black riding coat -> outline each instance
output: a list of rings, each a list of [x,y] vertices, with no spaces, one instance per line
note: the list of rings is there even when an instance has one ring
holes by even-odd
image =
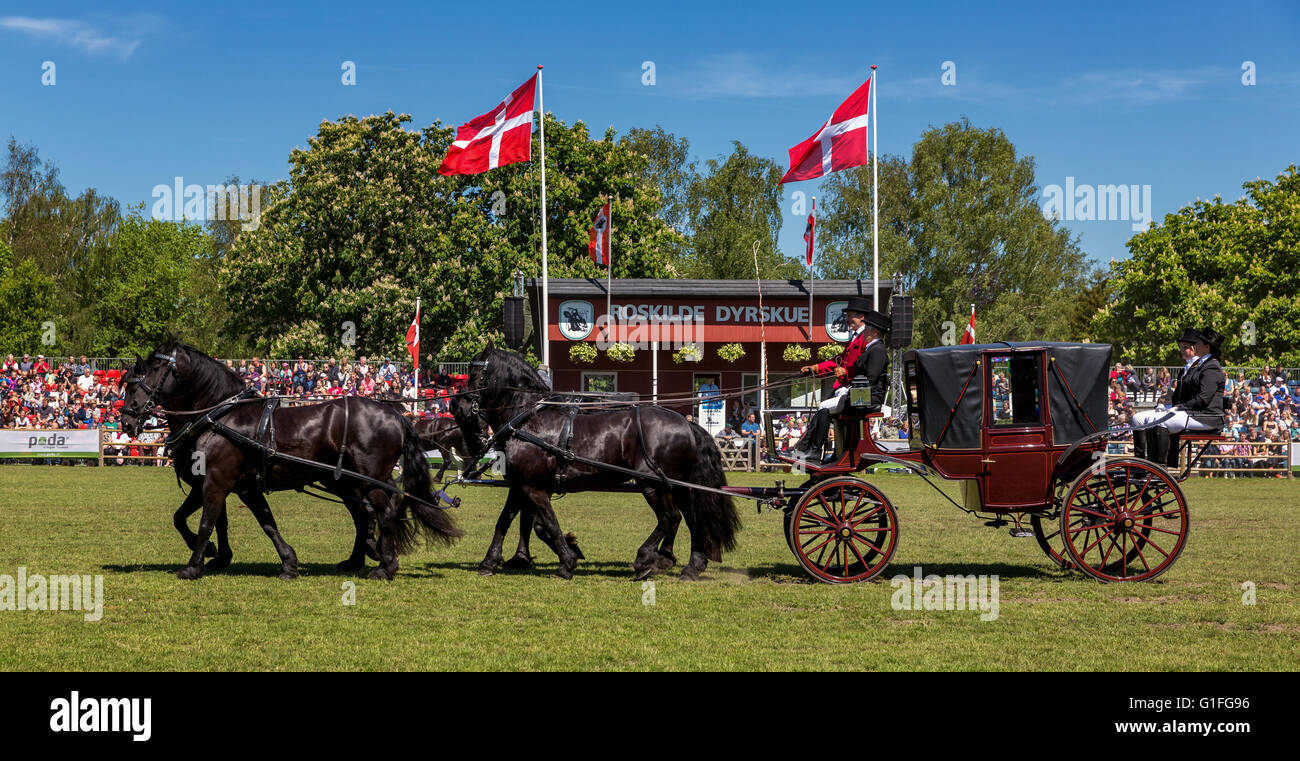
[[[889,386],[889,364],[888,351],[885,347],[883,340],[877,340],[868,347],[849,370],[850,379],[862,374],[868,378],[872,389],[871,395],[872,405],[877,406],[882,404]]]
[[[1185,369],[1174,387],[1171,399],[1173,409],[1181,410],[1189,413],[1191,418],[1208,425],[1223,426],[1225,374],[1219,362],[1210,355],[1189,369]]]

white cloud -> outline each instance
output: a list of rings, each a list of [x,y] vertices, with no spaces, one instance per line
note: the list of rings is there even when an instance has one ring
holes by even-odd
[[[112,54],[124,59],[132,56],[142,40],[137,38],[131,39],[121,36],[110,36],[84,22],[73,20],[20,17],[0,17],[0,28],[8,29],[37,38],[54,40],[60,43],[79,48],[90,54]]]
[[[728,53],[712,55],[695,62],[676,72],[663,68],[659,69],[660,84],[669,85],[683,95],[696,98],[758,98],[839,95],[846,96],[869,77],[865,68],[856,76],[825,76],[814,66],[777,68],[769,66],[752,55],[743,53]]]

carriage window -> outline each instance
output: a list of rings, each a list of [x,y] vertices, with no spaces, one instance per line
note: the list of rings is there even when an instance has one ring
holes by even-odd
[[[908,439],[912,448],[917,448],[921,433],[921,423],[920,408],[918,404],[919,396],[917,363],[908,361],[905,365],[905,386],[907,409]]]
[[[1034,353],[997,356],[990,357],[990,369],[989,396],[992,406],[992,426],[1026,426],[1042,424],[1040,375],[1041,354]]]
[[[585,372],[582,374],[583,392],[613,392],[617,391],[617,373],[601,373]]]

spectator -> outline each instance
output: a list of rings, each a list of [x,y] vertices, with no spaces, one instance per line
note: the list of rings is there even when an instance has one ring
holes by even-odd
[[[19,364],[19,370],[21,374],[25,376],[31,373],[33,366],[33,362],[29,354],[24,354]]]
[[[740,434],[745,437],[755,439],[759,438],[760,432],[760,427],[756,420],[756,415],[752,413],[746,417],[746,422],[742,424]]]

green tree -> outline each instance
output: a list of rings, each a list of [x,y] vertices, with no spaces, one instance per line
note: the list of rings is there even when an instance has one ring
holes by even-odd
[[[177,223],[144,218],[142,207],[135,209],[121,221],[112,240],[111,254],[102,258],[95,270],[97,286],[90,299],[90,316],[95,326],[90,352],[103,356],[130,356],[135,353],[145,354],[170,332],[180,332],[186,340],[194,340],[191,332],[200,302],[190,292],[192,272],[201,258],[210,254],[213,245],[201,226],[191,223]]]
[[[1037,203],[1033,158],[1018,156],[1011,141],[997,128],[979,129],[964,120],[927,130],[914,146],[910,162],[886,155],[880,162],[880,271],[882,279],[900,272],[904,286],[915,298],[915,345],[936,345],[946,337],[945,321],[959,333],[973,303],[977,310],[977,335],[980,340],[1026,340],[1071,339],[1069,324],[1088,272],[1082,251],[1061,225],[1045,218]],[[820,271],[823,277],[870,277],[872,253],[871,222],[871,168],[865,165],[834,176],[823,186],[827,248]]]
[[[219,282],[230,313],[227,336],[249,335],[260,352],[275,354],[400,356],[417,295],[422,297],[422,343],[433,357],[462,360],[492,340],[501,344],[503,299],[511,287],[513,270],[540,277],[539,147],[534,133],[533,160],[470,176],[443,177],[435,173],[454,135],[438,122],[418,132],[403,129],[410,116],[390,113],[323,123],[306,148],[290,155],[290,178],[265,197],[260,227],[240,234],[223,261]],[[645,177],[646,158],[616,143],[611,128],[602,140],[592,140],[581,122],[570,126],[546,115],[548,197],[547,202],[549,270],[552,277],[596,277],[605,274],[587,256],[588,229],[597,210],[608,197],[614,199],[614,277],[659,277],[666,274],[664,251],[671,250],[677,235],[658,218],[660,195]]]
[[[660,189],[662,200],[659,216],[668,225],[683,235],[689,235],[693,214],[691,197],[699,178],[696,163],[690,159],[689,142],[665,131],[659,124],[652,129],[632,128],[620,140],[621,145],[645,157],[647,162],[642,178]]]
[[[781,225],[781,167],[771,160],[753,155],[739,141],[733,141],[734,151],[723,161],[708,159],[706,173],[696,183],[691,202],[693,216],[692,233],[687,255],[675,266],[682,277],[712,279],[749,279],[755,277],[752,244],[758,242],[759,268],[764,278],[798,278],[803,276],[803,265],[779,252],[777,241]]]
[[[1115,300],[1097,315],[1096,331],[1111,338],[1121,357],[1132,362],[1176,364],[1176,342],[1183,326],[1210,326],[1225,335],[1224,354],[1228,363],[1250,365],[1279,362],[1290,367],[1300,365],[1300,219],[1300,169],[1292,163],[1273,180],[1256,180],[1242,184],[1248,194],[1231,204],[1218,199],[1194,202],[1129,240],[1130,259],[1115,264],[1112,276]]]
[[[41,342],[44,333],[43,323],[55,294],[55,285],[52,279],[40,272],[33,262],[28,261],[15,265],[12,251],[5,240],[0,240],[0,305],[0,354],[29,352],[33,357],[39,353],[50,353],[50,348]]]

